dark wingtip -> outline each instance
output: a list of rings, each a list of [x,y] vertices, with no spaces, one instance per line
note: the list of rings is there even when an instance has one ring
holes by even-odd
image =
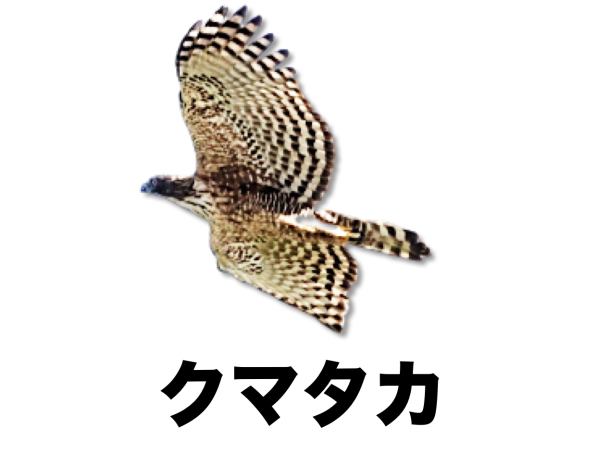
[[[258,27],[261,25],[262,21],[262,17],[259,15],[250,20],[250,23],[254,24],[257,28]]]
[[[274,38],[274,35],[270,33],[267,34],[262,37],[263,39],[267,39],[268,41],[272,42]]]
[[[246,14],[247,10],[247,6],[245,5],[237,11],[234,15],[234,16],[239,15],[243,17],[241,18],[244,18]]]

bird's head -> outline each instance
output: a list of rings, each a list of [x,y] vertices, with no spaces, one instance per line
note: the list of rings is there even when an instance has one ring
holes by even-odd
[[[192,193],[194,177],[186,177],[182,178],[174,176],[155,176],[141,186],[141,192],[146,193],[154,194],[166,197],[181,198]]]

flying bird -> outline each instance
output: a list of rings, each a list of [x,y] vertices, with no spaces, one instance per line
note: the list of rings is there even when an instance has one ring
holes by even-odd
[[[195,147],[197,167],[194,175],[186,177],[155,176],[142,186],[141,191],[162,196],[208,220],[211,227],[211,245],[220,269],[315,317],[323,324],[338,332],[342,332],[348,305],[348,291],[357,278],[357,263],[344,246],[350,244],[417,261],[430,254],[428,247],[420,241],[417,234],[390,224],[360,220],[330,211],[315,211],[314,206],[327,190],[334,162],[334,142],[326,124],[301,92],[292,68],[279,66],[288,56],[287,49],[265,55],[273,39],[271,34],[252,40],[262,21],[260,15],[246,22],[246,6],[230,16],[222,6],[203,27],[200,21],[194,24],[181,42],[176,59],[176,67],[181,86],[180,101],[183,114]],[[335,226],[334,231],[297,223],[297,216],[314,216],[317,220]]]

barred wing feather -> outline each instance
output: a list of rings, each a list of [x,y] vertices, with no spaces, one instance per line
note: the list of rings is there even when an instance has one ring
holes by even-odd
[[[243,24],[246,11],[245,7],[227,18],[227,9],[222,7],[204,26],[199,22],[192,27],[181,43],[176,62],[181,85],[181,97],[183,113],[195,146],[197,157],[197,175],[216,189],[238,194],[250,188],[254,193],[261,186],[289,195],[293,204],[292,213],[311,207],[320,199],[327,188],[333,166],[334,152],[333,139],[325,124],[302,94],[291,68],[277,68],[288,55],[288,51],[282,50],[263,57],[274,36],[266,35],[249,44],[262,21],[259,16]]]

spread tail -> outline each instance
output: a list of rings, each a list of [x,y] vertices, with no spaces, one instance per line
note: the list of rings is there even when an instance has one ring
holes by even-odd
[[[314,212],[314,216],[324,223],[336,225],[349,234],[349,243],[365,248],[374,250],[412,260],[420,260],[424,257],[430,255],[430,249],[423,243],[419,241],[418,234],[387,223],[366,221],[348,217],[332,211],[323,211],[321,212]]]

